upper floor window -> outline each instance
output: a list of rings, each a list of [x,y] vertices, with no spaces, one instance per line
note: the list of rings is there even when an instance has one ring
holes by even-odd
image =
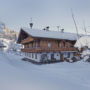
[[[50,48],[51,47],[51,43],[48,43],[48,47]]]
[[[59,45],[60,49],[62,46],[61,42]]]
[[[66,45],[67,48],[70,48],[71,47],[71,43],[67,42]]]
[[[35,47],[37,48],[38,47],[38,43],[36,41],[35,45],[37,45]]]
[[[64,42],[62,41],[60,42],[59,43],[59,48],[65,47],[64,46]]]

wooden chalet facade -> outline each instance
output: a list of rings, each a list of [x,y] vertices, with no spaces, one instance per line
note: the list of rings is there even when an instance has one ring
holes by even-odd
[[[22,30],[21,28],[19,35],[18,40],[17,42],[23,45],[23,48],[21,50],[24,54],[26,58],[39,62],[55,61],[64,61],[65,58],[71,58],[75,56],[77,51],[77,50],[78,49],[74,48],[74,44],[75,44],[77,38],[76,34],[62,32],[50,31],[39,30],[29,29],[23,28]]]

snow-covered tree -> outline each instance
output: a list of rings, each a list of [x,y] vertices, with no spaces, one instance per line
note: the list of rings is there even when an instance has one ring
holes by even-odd
[[[81,53],[81,58],[85,61],[90,61],[90,36],[84,36],[82,37],[78,40],[77,41],[75,45],[75,47],[79,48],[77,49],[81,52],[80,55]]]

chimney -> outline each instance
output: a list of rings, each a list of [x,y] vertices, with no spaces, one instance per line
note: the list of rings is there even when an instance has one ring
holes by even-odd
[[[64,29],[61,29],[62,34],[64,31]]]
[[[47,30],[45,28],[42,30]]]
[[[50,27],[48,26],[47,26],[46,29],[48,32]]]
[[[32,30],[33,24],[33,23],[30,23],[30,27]]]
[[[32,30],[33,25],[32,18],[31,19],[30,27]]]

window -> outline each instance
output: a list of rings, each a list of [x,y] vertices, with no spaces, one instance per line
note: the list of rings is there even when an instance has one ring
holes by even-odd
[[[38,47],[38,43],[36,41],[35,45],[37,45],[35,47],[37,48]]]
[[[25,55],[26,57],[26,53],[25,51]]]
[[[29,53],[29,57],[31,57],[31,53]]]
[[[35,54],[35,59],[37,59],[37,54]]]
[[[28,53],[26,53],[26,56],[28,56]]]
[[[27,53],[28,58],[29,57],[29,53]]]
[[[54,54],[51,54],[51,60],[55,59],[54,58]]]
[[[26,56],[28,56],[28,53],[26,53]]]
[[[70,52],[68,52],[68,58],[70,58]]]
[[[59,45],[60,49],[62,46],[61,42]]]
[[[31,48],[31,42],[29,45],[29,48]]]
[[[34,54],[32,52],[32,58],[34,58]]]
[[[48,43],[48,47],[50,48],[51,47],[51,43]]]
[[[33,47],[33,43],[31,41],[31,49]]]

